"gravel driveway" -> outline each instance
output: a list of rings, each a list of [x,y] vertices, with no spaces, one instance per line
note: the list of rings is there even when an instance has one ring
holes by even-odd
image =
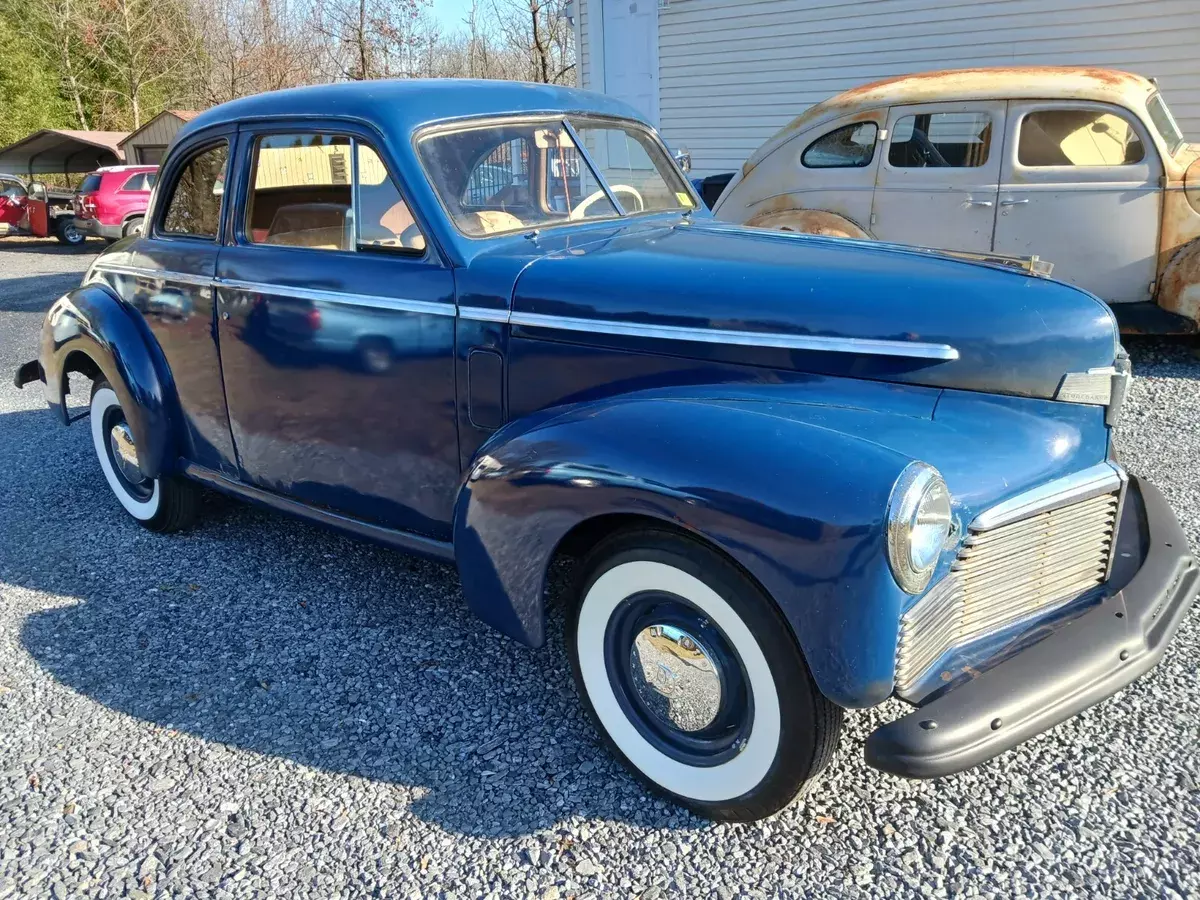
[[[600,748],[576,701],[561,643],[562,613],[553,615],[549,647],[531,652],[489,630],[466,613],[454,570],[343,538],[299,522],[212,496],[194,533],[164,538],[142,530],[123,515],[99,474],[85,427],[62,428],[46,413],[38,390],[11,387],[12,368],[34,355],[42,309],[81,274],[97,246],[66,252],[47,242],[0,243],[0,728],[0,897],[568,897],[1028,896],[1200,897],[1200,675],[1200,612],[1194,611],[1160,667],[1116,698],[966,775],[914,783],[867,770],[860,746],[872,726],[903,711],[898,705],[850,716],[841,752],[810,795],[769,821],[745,826],[709,825],[648,795]],[[1131,344],[1137,374],[1120,440],[1127,466],[1159,483],[1180,514],[1194,546],[1200,543],[1200,360],[1179,345],[1141,340]]]

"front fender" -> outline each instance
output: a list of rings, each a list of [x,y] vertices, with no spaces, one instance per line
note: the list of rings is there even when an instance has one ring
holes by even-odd
[[[168,367],[160,349],[141,316],[102,284],[93,283],[77,288],[57,300],[48,311],[43,326],[39,358],[44,376],[46,399],[65,423],[71,422],[65,403],[68,370],[81,367],[74,354],[81,353],[91,364],[81,368],[97,370],[111,384],[121,404],[138,449],[139,466],[151,478],[174,470],[180,455],[179,430],[180,413]]]
[[[693,533],[720,549],[745,569],[779,605],[803,649],[820,689],[844,706],[871,706],[891,695],[899,618],[905,596],[892,579],[885,555],[884,523],[890,490],[911,458],[869,440],[806,421],[802,404],[659,398],[617,399],[579,405],[510,425],[484,444],[471,467],[455,508],[455,552],[469,606],[483,619],[509,635],[535,646],[544,642],[543,599],[548,567],[564,537],[579,524],[605,514],[636,515],[666,522]]]

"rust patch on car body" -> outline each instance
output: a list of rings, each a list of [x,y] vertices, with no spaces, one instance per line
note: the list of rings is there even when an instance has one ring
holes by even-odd
[[[1178,249],[1166,266],[1161,276],[1157,299],[1159,305],[1164,309],[1200,323],[1200,237]]]
[[[870,235],[855,223],[841,215],[830,211],[792,208],[758,213],[745,222],[746,226],[751,227],[843,238],[870,239]]]

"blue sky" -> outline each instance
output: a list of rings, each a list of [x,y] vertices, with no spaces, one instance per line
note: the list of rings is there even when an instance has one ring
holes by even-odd
[[[432,13],[442,26],[448,31],[457,30],[462,24],[470,5],[470,0],[432,0]]]

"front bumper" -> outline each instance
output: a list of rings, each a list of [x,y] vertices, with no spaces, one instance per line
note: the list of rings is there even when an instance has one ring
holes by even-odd
[[[1041,640],[967,682],[934,698],[912,713],[879,728],[868,737],[865,752],[867,764],[889,773],[917,778],[941,777],[971,768],[1056,725],[1124,688],[1157,664],[1196,597],[1200,572],[1174,513],[1154,486],[1131,476],[1116,552],[1143,561],[1124,587]]]

